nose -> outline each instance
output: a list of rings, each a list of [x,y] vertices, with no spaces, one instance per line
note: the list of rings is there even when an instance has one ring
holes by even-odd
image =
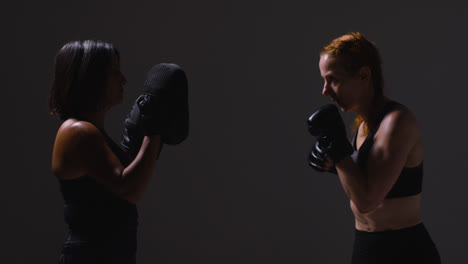
[[[322,93],[322,95],[326,96],[327,94],[328,96],[329,92],[328,84],[325,82],[323,86]]]

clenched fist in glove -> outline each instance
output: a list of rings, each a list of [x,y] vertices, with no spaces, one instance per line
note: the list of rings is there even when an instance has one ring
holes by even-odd
[[[334,104],[328,104],[321,107],[308,118],[308,128],[311,135],[317,137],[316,142],[309,156],[309,164],[316,169],[320,171],[324,171],[324,167],[327,157],[334,163],[337,163],[347,156],[351,155],[354,151],[347,138],[345,126],[338,109]]]

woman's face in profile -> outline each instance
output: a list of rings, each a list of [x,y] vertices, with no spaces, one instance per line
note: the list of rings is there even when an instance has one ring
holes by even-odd
[[[124,91],[123,86],[126,85],[127,81],[125,77],[122,73],[120,69],[120,62],[119,57],[115,54],[113,54],[111,60],[111,64],[109,69],[107,82],[106,93],[106,99],[108,107],[114,106],[123,102],[123,95]]]
[[[319,67],[321,75],[324,81],[324,85],[322,90],[322,94],[330,97],[332,101],[336,103],[338,107],[340,107],[343,112],[347,112],[352,111],[359,102],[359,100],[365,91],[358,73],[354,76],[345,70],[341,65],[336,57],[325,54],[320,57]]]

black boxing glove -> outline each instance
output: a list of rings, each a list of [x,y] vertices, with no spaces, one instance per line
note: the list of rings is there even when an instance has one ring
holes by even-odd
[[[319,136],[316,141],[312,148],[312,149],[309,154],[308,162],[311,167],[320,172],[330,172],[336,174],[338,174],[334,165],[327,169],[324,166],[327,158],[327,154],[321,149],[320,142],[321,138]]]
[[[354,150],[347,138],[345,126],[338,109],[334,104],[328,104],[321,107],[308,118],[308,128],[310,133],[321,140],[317,140],[318,147],[335,163],[352,154]]]
[[[188,95],[187,80],[184,72],[181,67],[175,64],[160,63],[153,66],[148,73],[142,93],[137,99],[131,110],[127,115],[124,122],[124,130],[122,135],[121,144],[133,158],[138,154],[144,135],[161,135],[161,139],[162,143],[174,145],[182,142],[188,135]]]
[[[128,154],[134,159],[139,151],[145,134],[142,127],[140,111],[139,105],[135,102],[131,110],[127,115],[125,119],[121,141],[120,143],[123,148],[126,149]]]

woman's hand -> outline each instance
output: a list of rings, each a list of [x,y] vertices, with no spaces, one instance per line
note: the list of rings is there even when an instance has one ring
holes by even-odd
[[[334,163],[323,150],[323,148],[320,143],[321,140],[319,136],[316,141],[309,155],[309,157],[308,161],[310,166],[316,170],[320,172],[326,172],[337,173],[335,168]]]

